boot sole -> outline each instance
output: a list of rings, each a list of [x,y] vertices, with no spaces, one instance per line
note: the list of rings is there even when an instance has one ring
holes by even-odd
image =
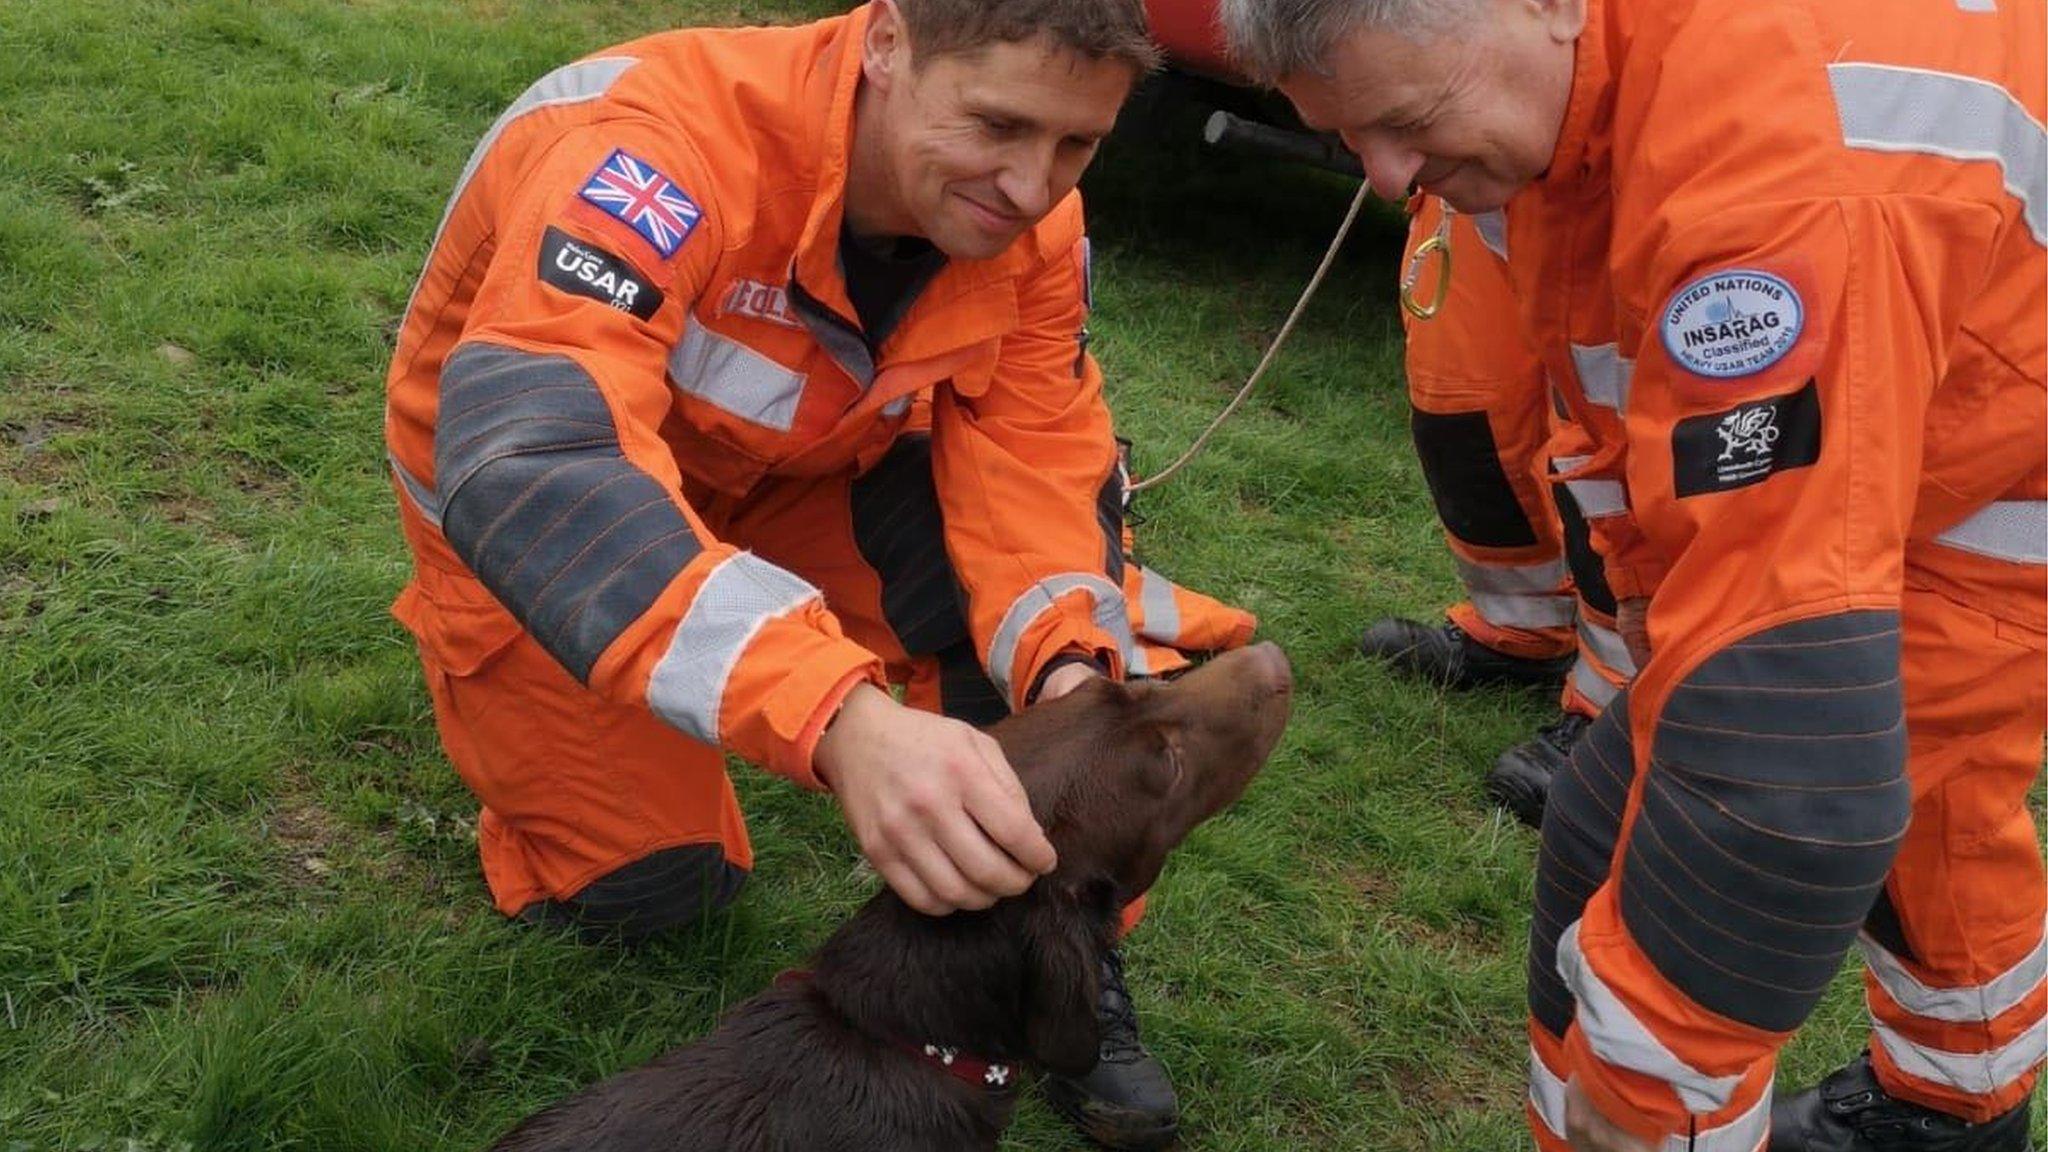
[[[1092,1104],[1049,1078],[1044,1084],[1044,1097],[1053,1110],[1098,1145],[1121,1152],[1157,1152],[1174,1146],[1178,1137],[1178,1119],[1163,1122],[1142,1117],[1130,1112]]]
[[[1550,779],[1531,770],[1518,762],[1496,765],[1489,773],[1484,785],[1484,793],[1495,805],[1508,811],[1521,823],[1540,831]]]
[[[1534,663],[1526,667],[1496,666],[1475,669],[1470,667],[1448,668],[1417,656],[1418,649],[1389,650],[1370,648],[1359,642],[1354,648],[1362,657],[1384,663],[1397,674],[1424,683],[1457,690],[1467,690],[1485,687],[1552,689],[1561,687],[1570,670],[1571,658],[1554,665]]]

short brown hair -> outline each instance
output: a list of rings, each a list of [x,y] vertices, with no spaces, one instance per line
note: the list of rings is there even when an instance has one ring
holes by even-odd
[[[1042,37],[1092,60],[1115,60],[1129,65],[1141,77],[1159,66],[1161,53],[1151,38],[1143,0],[896,0],[917,58],[927,60],[951,54],[969,52],[994,43],[1016,43]]]

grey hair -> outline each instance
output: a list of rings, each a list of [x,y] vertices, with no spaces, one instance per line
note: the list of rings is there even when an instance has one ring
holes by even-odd
[[[1443,31],[1474,6],[1473,0],[1220,0],[1218,18],[1233,60],[1254,80],[1269,84],[1280,77],[1301,72],[1323,72],[1327,55],[1344,36],[1365,27],[1421,39]]]

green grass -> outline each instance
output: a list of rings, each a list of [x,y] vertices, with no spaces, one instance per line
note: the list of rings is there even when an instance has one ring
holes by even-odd
[[[190,0],[6,0],[0,17],[0,429],[0,1150],[469,1149],[567,1091],[693,1036],[815,945],[869,890],[830,803],[746,771],[739,778],[761,859],[747,898],[688,937],[629,954],[508,926],[489,910],[473,856],[473,804],[440,755],[410,644],[384,611],[408,570],[380,460],[381,385],[390,334],[453,178],[482,127],[534,76],[589,49],[664,25],[815,16],[832,4],[497,0]],[[1400,223],[1371,215],[1267,387],[1196,466],[1142,502],[1146,557],[1182,580],[1253,608],[1292,656],[1301,681],[1295,724],[1274,763],[1235,810],[1198,833],[1170,866],[1130,956],[1150,1040],[1177,1073],[1191,1149],[1501,1149],[1521,1145],[1522,970],[1533,839],[1480,802],[1476,785],[1491,756],[1546,716],[1549,700],[1499,691],[1445,697],[1349,656],[1355,627],[1380,613],[1433,613],[1454,586],[1406,436],[1391,283]],[[1095,329],[1121,421],[1149,469],[1186,444],[1255,361],[1341,214],[1348,191],[1332,179],[1122,141],[1090,181],[1100,289]],[[1788,1059],[1785,1083],[1806,1081],[1861,1043],[1856,998],[1846,978]],[[1037,1152],[1083,1147],[1033,1102],[1005,1146]]]

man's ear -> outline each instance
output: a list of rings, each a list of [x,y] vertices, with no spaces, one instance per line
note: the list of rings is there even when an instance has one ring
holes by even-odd
[[[1587,18],[1587,0],[1532,0],[1538,7],[1547,32],[1554,42],[1562,44],[1575,42],[1584,30]]]
[[[862,45],[863,78],[875,91],[885,93],[909,73],[911,46],[906,23],[894,0],[874,0]]]
[[[1114,886],[1105,880],[1092,880],[1067,893],[1047,894],[1052,898],[1035,901],[1027,925],[1026,1040],[1036,1062],[1045,1069],[1067,1076],[1086,1075],[1098,1060],[1100,1041],[1097,1007],[1099,995],[1099,970],[1113,916]]]

